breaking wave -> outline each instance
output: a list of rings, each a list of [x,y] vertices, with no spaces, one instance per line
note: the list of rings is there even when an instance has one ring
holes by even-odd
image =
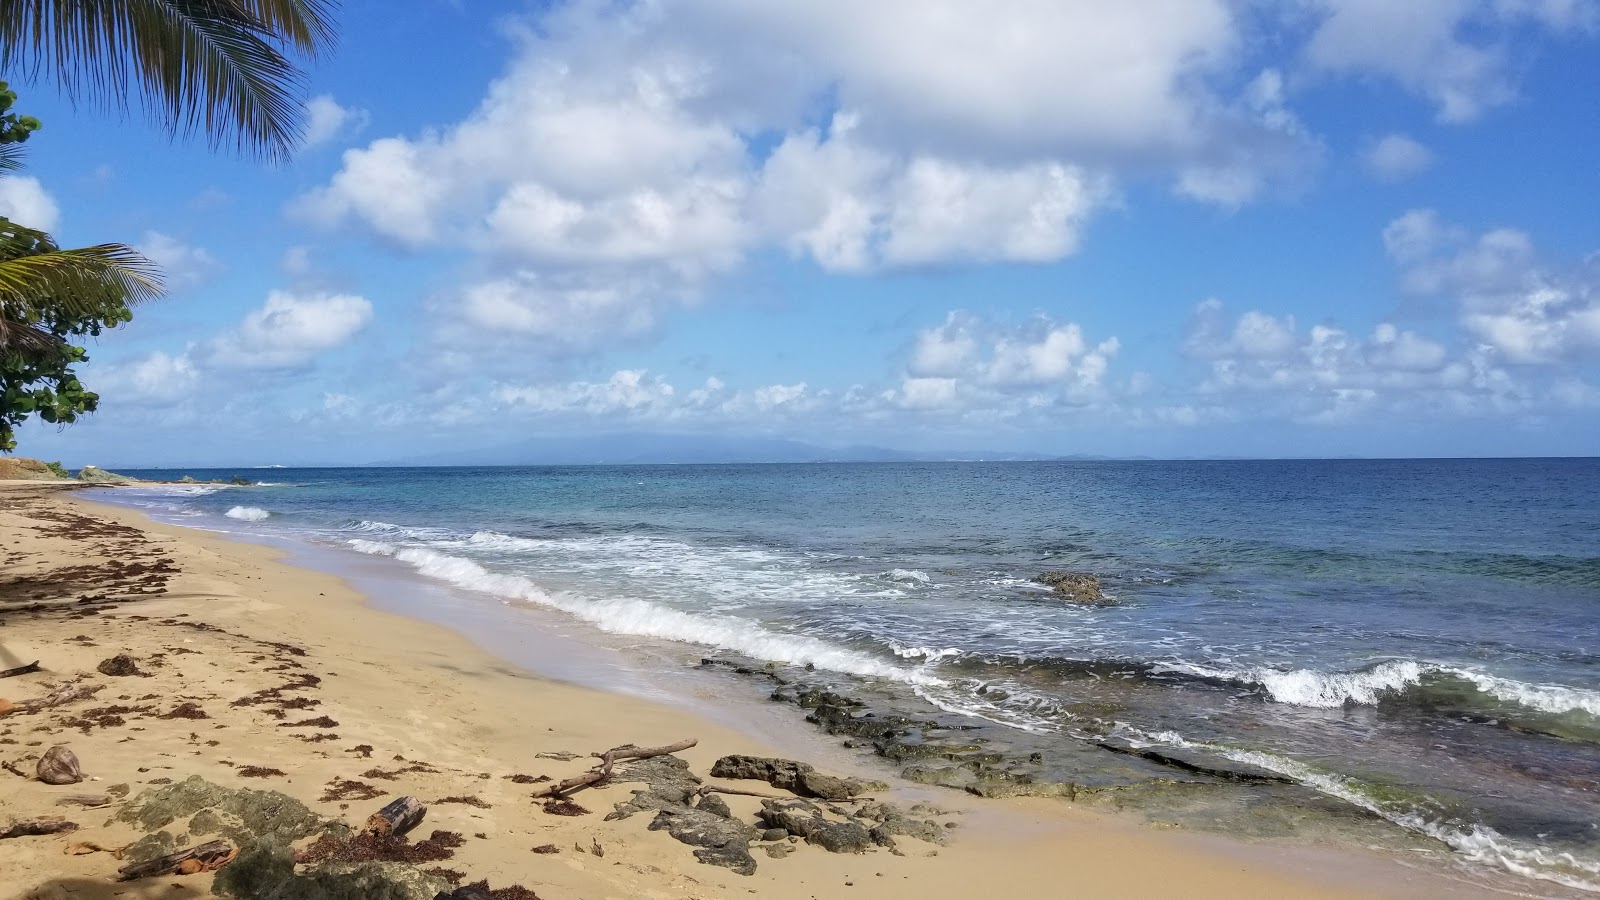
[[[403,547],[362,539],[352,539],[347,545],[362,553],[390,556],[413,566],[420,574],[466,589],[490,594],[508,601],[523,601],[566,612],[610,633],[672,640],[741,653],[754,659],[802,665],[853,675],[890,679],[910,684],[938,684],[942,680],[915,670],[887,663],[872,656],[807,636],[775,632],[750,621],[731,616],[692,614],[647,601],[620,597],[594,599],[563,592],[545,592],[524,576],[491,572],[472,560],[418,547]]]
[[[241,506],[231,507],[225,514],[229,518],[243,521],[256,522],[265,520],[272,515],[269,511],[257,507]]]

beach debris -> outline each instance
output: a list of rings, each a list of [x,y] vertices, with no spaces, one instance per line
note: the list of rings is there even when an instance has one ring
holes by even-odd
[[[0,670],[0,678],[6,678],[24,675],[40,671],[41,662],[37,660],[28,664],[11,668]]]
[[[1071,602],[1089,605],[1116,605],[1116,600],[1102,592],[1098,578],[1091,574],[1057,570],[1050,570],[1042,573],[1034,578],[1035,582],[1051,587],[1056,594]]]
[[[44,783],[54,785],[74,784],[84,780],[78,758],[66,745],[56,745],[49,748],[38,761],[36,771],[38,780]]]
[[[56,806],[78,806],[88,809],[93,809],[108,806],[113,802],[113,797],[108,793],[102,794],[71,794],[58,797],[56,801]]]
[[[402,796],[388,803],[368,818],[364,832],[382,836],[389,835],[400,837],[420,824],[426,814],[427,807],[414,797]]]
[[[788,759],[737,755],[720,757],[711,768],[710,775],[716,777],[764,781],[773,786],[802,796],[836,801],[849,799],[862,793],[865,785],[858,780],[841,778],[822,774],[806,763]]]
[[[0,717],[14,710],[16,706],[13,702],[0,696]]]
[[[590,814],[590,810],[565,797],[553,797],[545,801],[542,806],[543,811],[548,814],[571,817]]]
[[[45,816],[36,818],[14,819],[0,819],[0,839],[68,833],[78,830],[79,826],[59,816]]]
[[[87,855],[99,852],[111,852],[109,849],[93,842],[74,842],[65,847],[63,851],[65,855]]]
[[[374,786],[355,780],[335,778],[328,783],[321,798],[322,802],[355,801],[363,801],[386,795],[388,792]]]
[[[140,675],[144,674],[138,667],[135,659],[129,653],[119,653],[100,662],[96,667],[98,672],[105,675],[115,677],[123,677]]]
[[[696,746],[699,740],[691,738],[661,747],[649,748],[640,748],[633,745],[625,745],[608,750],[603,753],[592,754],[601,761],[586,773],[534,791],[531,797],[538,799],[549,797],[562,797],[575,791],[597,784],[610,776],[616,761],[646,759],[673,754]]]
[[[238,850],[224,840],[216,840],[142,862],[134,862],[118,870],[116,881],[129,881],[156,876],[197,874],[218,869],[230,862],[238,855]]]
[[[491,890],[486,879],[472,884],[458,887],[448,892],[441,892],[435,896],[434,900],[540,900],[533,891],[519,885],[514,885]]]
[[[0,717],[18,714],[31,714],[50,708],[90,697],[102,689],[104,685],[88,685],[64,682],[53,688],[44,696],[30,700],[16,702],[8,709],[0,710]]]

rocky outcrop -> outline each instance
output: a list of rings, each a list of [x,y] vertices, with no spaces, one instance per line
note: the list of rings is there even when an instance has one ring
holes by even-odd
[[[1118,753],[1137,756],[1190,773],[1205,775],[1228,781],[1262,784],[1273,783],[1291,784],[1293,780],[1270,770],[1257,766],[1232,760],[1225,757],[1189,748],[1143,745],[1118,737],[1110,737],[1097,742],[1099,747]]]
[[[141,483],[141,480],[111,472],[91,465],[83,467],[77,475],[77,481],[96,484],[130,484]]]
[[[1051,587],[1056,595],[1074,603],[1103,606],[1116,605],[1115,599],[1103,593],[1098,579],[1092,574],[1053,570],[1044,572],[1034,578],[1035,582]]]
[[[51,481],[65,481],[64,471],[60,469],[59,464],[50,464],[36,459],[15,457],[0,457],[0,480]]]
[[[841,778],[820,773],[809,764],[788,759],[735,755],[730,755],[717,759],[710,772],[712,777],[764,781],[773,786],[802,796],[835,801],[848,799],[863,793],[864,785],[860,780]]]

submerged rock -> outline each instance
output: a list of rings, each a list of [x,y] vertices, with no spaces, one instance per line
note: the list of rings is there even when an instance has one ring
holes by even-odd
[[[1116,601],[1103,593],[1099,581],[1093,574],[1053,570],[1044,572],[1034,578],[1036,582],[1051,587],[1056,594],[1071,602],[1089,605],[1115,605]]]
[[[1139,745],[1122,738],[1106,738],[1096,743],[1102,748],[1113,752],[1141,757],[1188,772],[1205,775],[1230,781],[1249,783],[1293,783],[1293,779],[1259,766],[1234,761],[1221,756],[1189,748]]]

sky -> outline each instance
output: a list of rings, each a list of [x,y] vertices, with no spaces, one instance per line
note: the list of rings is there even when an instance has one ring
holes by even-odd
[[[873,0],[580,0],[558,3],[345,0],[337,52],[308,64],[305,148],[280,167],[169,136],[142,118],[66,103],[49,83],[18,83],[18,111],[41,119],[24,172],[0,178],[0,215],[53,232],[64,245],[129,242],[165,268],[170,294],[90,345],[83,377],[102,409],[65,430],[32,422],[19,432],[19,454],[110,466],[352,464],[566,435],[638,432],[792,438],[822,445],[1151,456],[1594,456],[1600,438],[1600,0]]]

